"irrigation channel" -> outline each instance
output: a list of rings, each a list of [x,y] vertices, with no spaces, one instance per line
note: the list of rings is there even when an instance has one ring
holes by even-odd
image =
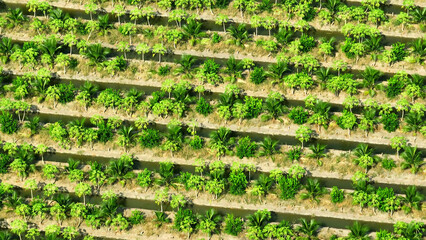
[[[249,136],[253,140],[258,142],[262,141],[265,137],[269,136],[274,139],[285,145],[299,145],[299,141],[295,137],[285,133],[285,131],[272,133],[249,131],[243,131],[230,128],[236,136]],[[313,139],[312,143],[319,143],[323,145],[327,145],[328,148],[337,150],[350,151],[357,147],[361,142],[343,138],[339,139],[323,139],[317,138]],[[69,115],[49,113],[50,114],[42,113],[31,113],[30,116],[35,114],[40,117],[40,121],[45,123],[59,121],[66,123],[73,121],[77,119],[82,119],[87,117],[71,116]],[[392,154],[396,154],[396,150],[392,149],[391,146],[385,143],[368,143],[368,145],[374,149],[375,153]],[[212,132],[217,131],[217,129],[209,126],[201,126],[197,132],[199,136],[208,138]],[[155,124],[155,128],[164,133],[167,129],[167,123],[157,122]],[[426,148],[422,147],[418,147],[418,150],[425,152]],[[125,120],[124,123],[132,123],[132,120]]]
[[[45,157],[45,161],[49,161],[63,163],[67,163],[68,159],[72,159],[77,160],[81,162],[81,164],[88,164],[91,162],[97,162],[103,165],[107,165],[113,158],[89,155],[68,153],[55,152]],[[344,189],[353,190],[352,183],[351,179],[346,179],[327,177],[313,176],[308,174],[309,178],[318,179],[324,187],[329,188],[336,186],[340,189]],[[159,168],[159,161],[155,161],[137,158],[136,158],[134,162],[134,168],[137,169],[141,169],[141,170],[146,168],[151,171],[157,171]],[[379,187],[383,188],[387,187],[389,188],[393,188],[395,193],[399,194],[403,194],[403,189],[409,186],[407,185],[395,184],[389,183],[375,182],[373,181],[372,185],[377,188]],[[175,172],[189,172],[193,174],[197,174],[195,170],[195,166],[189,162],[186,164],[181,164],[183,163],[175,164]],[[258,178],[260,174],[268,174],[270,173],[260,170],[259,170],[251,174],[253,180]],[[417,190],[425,195],[426,195],[426,186],[416,186]]]
[[[333,228],[344,229],[348,226],[351,226],[355,220],[347,218],[334,216],[317,216],[306,214],[292,212],[288,212],[284,208],[281,212],[271,211],[272,217],[271,222],[278,222],[285,220],[292,222],[298,222],[302,217],[308,220],[315,219],[320,225]],[[190,203],[187,207],[196,213],[203,214],[209,209],[214,208],[216,212],[224,216],[228,214],[232,214],[236,217],[247,217],[258,210],[252,209],[231,208],[212,205],[206,205]],[[120,197],[120,205],[125,208],[159,211],[159,207],[153,199],[145,199],[124,197]],[[356,220],[359,222],[368,226],[371,231],[379,231],[380,229],[393,230],[393,222],[380,222],[361,220]],[[98,205],[102,202],[101,196],[94,194],[86,197],[86,202]],[[21,197],[31,198],[31,195],[30,191],[17,187],[15,187]],[[59,188],[59,192],[67,194],[76,201],[81,201],[81,198],[77,197],[74,192],[64,191]],[[34,196],[43,196],[43,191],[33,191]],[[164,205],[164,211],[173,211],[173,209],[168,205]]]
[[[307,32],[316,38],[324,37],[329,38],[333,37],[340,41],[345,41],[345,36],[339,31],[323,28],[312,28]],[[69,7],[62,6],[60,2],[59,4],[52,3],[52,6],[62,9],[66,13],[70,14],[70,16],[87,20],[90,20],[90,15],[85,13],[84,9],[81,5],[77,5],[81,8],[76,8],[75,6]],[[418,38],[408,34],[397,36],[386,35],[382,43],[390,45],[396,42],[408,43]],[[215,23],[214,19],[201,18],[203,25],[202,30],[207,30],[219,32],[223,32],[223,26]],[[21,8],[26,15],[34,15],[28,11],[26,6],[26,2],[22,1],[17,2],[8,0],[2,0],[5,7],[5,9],[12,8]],[[170,24],[168,14],[161,13],[154,16],[150,23],[153,25],[161,25],[166,26]],[[269,31],[263,28],[258,28],[258,35],[269,36]],[[124,21],[130,22],[130,15],[128,11],[127,14],[120,18]],[[256,29],[249,24],[246,24],[248,28],[249,33],[254,33]],[[108,13],[104,9],[100,9],[97,13],[102,14]],[[237,24],[240,22],[234,21],[234,23],[227,24],[228,26]],[[396,10],[398,7],[390,5],[391,9]],[[118,19],[114,18],[111,13],[111,18],[118,23]],[[349,5],[358,5],[358,2],[353,2]],[[98,14],[93,14],[94,18],[97,19],[97,15]],[[271,31],[271,33],[275,33],[277,29]],[[296,36],[300,36],[300,32],[294,36]],[[42,16],[39,12],[38,16]]]

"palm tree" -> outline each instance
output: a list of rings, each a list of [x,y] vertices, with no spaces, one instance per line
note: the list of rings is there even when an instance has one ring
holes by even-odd
[[[367,226],[363,225],[357,221],[355,221],[352,226],[350,226],[346,227],[350,230],[349,237],[351,239],[363,240],[367,240],[371,238],[367,235],[369,231],[369,229]]]
[[[311,198],[311,200],[316,201],[318,204],[319,202],[318,197],[326,193],[327,192],[325,188],[321,186],[320,182],[316,179],[314,179],[308,178],[305,186],[304,186],[307,191],[306,193],[302,193],[301,195],[301,199],[306,199]]]
[[[302,218],[300,221],[301,225],[296,230],[304,234],[309,238],[315,237],[320,226],[314,219],[309,220],[311,221],[306,221],[308,220]]]
[[[15,8],[17,9],[9,9],[9,12],[6,17],[8,18],[11,23],[13,27],[22,23],[22,22],[27,20],[27,19],[23,13],[23,11],[19,8]]]
[[[422,57],[426,55],[426,41],[421,38],[415,40],[413,41],[415,42],[411,43],[411,47],[413,52],[421,57]]]
[[[199,22],[192,19],[191,19],[187,21],[187,23],[182,28],[184,36],[188,39],[191,45],[194,45],[198,38],[201,38],[206,36],[206,33],[203,31],[201,31],[202,25],[203,24]]]
[[[69,14],[64,12],[62,9],[54,9],[50,11],[49,14],[50,19],[55,20],[60,20],[61,22],[65,22],[66,20],[70,18]]]
[[[264,174],[260,174],[258,179],[257,180],[255,184],[257,186],[263,191],[264,195],[266,195],[271,188],[273,183],[273,179],[270,177]],[[259,199],[261,202],[261,197],[259,194]]]
[[[101,44],[95,44],[88,46],[87,51],[83,54],[90,60],[90,64],[93,64],[99,66],[102,62],[106,60],[107,56],[110,52],[110,49],[107,48],[103,48]]]
[[[226,70],[225,68],[224,72],[230,75],[230,82],[235,82],[237,79],[242,77],[242,74],[243,66],[240,60],[239,62],[232,56],[231,56],[226,63]]]
[[[321,67],[316,73],[317,78],[323,83],[325,84],[327,81],[328,80],[332,77],[331,75],[330,68],[327,68]]]
[[[123,149],[127,152],[128,152],[128,148],[133,145],[136,136],[136,132],[134,130],[133,126],[124,126],[124,125],[119,129],[118,134],[120,135],[119,140],[119,144],[125,148]]]
[[[1,59],[3,63],[7,63],[8,62],[10,57],[17,48],[18,50],[19,46],[16,44],[12,44],[11,38],[3,37],[0,42],[0,49]]]
[[[401,163],[401,168],[404,169],[411,168],[411,170],[414,174],[417,173],[421,166],[423,165],[422,152],[417,150],[417,148],[415,147],[405,146],[404,151],[401,155],[401,156],[404,160],[405,161]]]
[[[415,186],[409,186],[408,188],[404,189],[405,197],[402,198],[405,203],[409,204],[410,211],[413,208],[417,210],[421,210],[421,208],[422,202],[424,198],[423,194],[422,194],[418,191],[417,190]]]
[[[221,220],[222,219],[220,215],[213,209],[210,209],[206,211],[205,216],[202,217],[201,221],[203,221],[210,225],[209,226],[205,228],[208,229],[208,239],[210,239],[213,232],[214,233],[215,233],[219,231],[218,227]],[[212,227],[215,226],[215,227],[213,230]]]
[[[416,134],[419,132],[423,124],[422,116],[419,114],[415,112],[410,112],[412,113],[407,114],[405,118],[405,122],[406,124],[403,129],[408,132],[413,132]]]
[[[195,64],[197,60],[194,56],[183,54],[185,55],[182,55],[180,60],[177,60],[177,63],[180,65],[175,71],[176,74],[183,74],[184,77],[191,78],[193,77],[192,73],[194,72],[193,67]]]
[[[269,136],[267,138],[266,136],[260,145],[261,150],[259,151],[259,155],[262,156],[271,156],[271,159],[274,160],[273,156],[274,154],[279,152],[277,149],[277,147],[278,141],[276,141],[272,140]]]
[[[247,218],[248,220],[248,224],[246,224],[250,227],[256,227],[261,229],[267,225],[269,220],[271,219],[270,213],[265,210],[259,210],[257,211],[251,215],[250,214]]]
[[[233,25],[230,26],[227,30],[230,34],[234,41],[237,46],[242,46],[246,40],[247,41],[249,38],[248,33],[245,24],[240,24],[236,27]]]
[[[55,37],[51,37],[47,39],[40,45],[40,49],[43,53],[49,55],[53,60],[57,52],[63,47],[59,45]]]
[[[234,143],[234,139],[232,136],[232,131],[224,127],[222,127],[215,131],[210,134],[210,141],[211,147],[217,151],[219,157],[225,154],[229,147]]]
[[[282,123],[282,119],[278,118],[281,116],[287,111],[287,107],[284,105],[284,101],[281,99],[274,97],[268,97],[265,101],[263,105],[263,109],[266,114],[261,116],[261,121],[266,121],[270,119],[278,120]]]
[[[277,63],[269,65],[268,67],[267,76],[274,79],[271,83],[273,85],[277,83],[279,83],[283,80],[285,73],[289,71],[290,70],[288,67],[288,63],[284,61],[278,61]]]
[[[320,159],[326,156],[325,151],[325,150],[327,146],[319,143],[312,145],[308,148],[313,152],[307,156],[311,157],[309,158],[313,158],[317,159],[318,165],[321,166],[322,166],[323,163],[322,162]]]
[[[134,173],[132,172],[133,168],[133,163],[131,159],[129,160],[128,158],[122,157],[121,159],[115,160],[110,161],[109,165],[106,170],[106,171],[108,178],[108,184],[112,184],[118,181],[119,182],[123,185],[125,184],[126,180],[130,180],[134,177]]]
[[[424,22],[426,19],[426,8],[420,8],[418,7],[411,11],[410,14],[413,18],[414,22],[419,23]]]
[[[373,36],[371,37],[365,41],[364,42],[367,47],[369,51],[376,52],[378,52],[382,50],[383,48],[383,44],[381,43],[382,39],[382,37],[380,36],[374,37],[376,36]]]
[[[341,1],[339,0],[327,0],[326,4],[325,2],[325,7],[329,10],[333,18],[335,14],[336,14],[338,10],[340,5],[341,5]]]
[[[158,172],[161,178],[156,180],[156,182],[160,185],[165,185],[175,187],[174,183],[175,181],[175,167],[173,163],[169,162],[160,162],[160,166]]]
[[[275,40],[282,45],[285,45],[291,41],[292,37],[294,34],[294,32],[287,28],[279,28],[278,32],[273,36],[277,39]]]
[[[109,15],[107,14],[105,15],[99,15],[98,18],[98,25],[99,29],[101,32],[101,34],[106,35],[108,33],[109,29],[112,29],[113,27],[113,25],[109,23]]]
[[[370,95],[374,94],[375,82],[380,79],[380,78],[383,74],[379,71],[369,66],[366,68],[362,74],[363,80],[363,87],[368,89],[370,94]]]

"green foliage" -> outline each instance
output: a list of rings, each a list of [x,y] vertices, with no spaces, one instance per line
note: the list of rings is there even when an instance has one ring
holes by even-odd
[[[139,139],[140,142],[143,147],[152,148],[160,145],[161,140],[162,138],[159,131],[155,129],[148,128],[141,131]]]
[[[396,165],[393,159],[386,157],[384,158],[383,158],[381,162],[382,162],[382,167],[385,169],[390,171],[391,170],[396,167]]]
[[[258,147],[256,143],[251,141],[250,137],[248,136],[241,138],[238,140],[238,144],[236,147],[236,155],[241,159],[245,157],[253,157],[255,154]]]
[[[204,144],[204,141],[200,136],[196,135],[192,137],[191,137],[189,141],[189,145],[194,149],[202,149]]]
[[[133,225],[137,225],[143,223],[145,219],[145,217],[144,213],[138,210],[134,210],[131,213],[131,215],[128,219],[129,222]]]
[[[302,154],[302,149],[299,147],[294,147],[287,152],[286,153],[287,156],[290,161],[297,161],[301,158]]]
[[[281,196],[280,194],[281,199],[285,200],[289,199],[293,199],[295,196],[299,191],[301,187],[301,181],[296,178],[291,177],[287,176],[283,176],[279,181],[279,185],[281,190]]]
[[[247,178],[242,169],[238,167],[239,168],[235,168],[231,169],[231,171],[228,178],[227,178],[229,186],[229,192],[232,194],[236,195],[240,195],[244,194],[248,183]]]
[[[0,119],[0,123],[1,127],[0,128],[1,132],[8,134],[11,134],[17,132],[18,128],[18,122],[11,113],[5,111],[1,111]]]
[[[263,67],[255,67],[253,71],[251,72],[250,77],[251,82],[253,82],[255,84],[259,84],[265,81],[266,79],[266,73]]]
[[[331,201],[334,203],[341,203],[344,199],[344,191],[340,189],[339,189],[335,186],[334,185],[330,193]]]
[[[209,115],[213,111],[213,107],[211,106],[209,102],[207,102],[205,98],[201,97],[197,102],[196,107],[197,108],[195,108],[197,112],[205,116]]]
[[[195,229],[198,222],[198,221],[195,214],[191,211],[191,210],[180,208],[176,214],[174,224],[174,228],[178,230],[178,231],[187,232],[189,237]]]
[[[224,228],[225,233],[230,234],[228,235],[238,236],[240,232],[242,232],[244,224],[244,220],[242,218],[234,217],[234,215],[229,213],[225,219],[225,230]]]
[[[300,36],[301,51],[307,53],[305,52],[309,52],[316,46],[316,42],[313,36],[310,36],[306,34],[302,34],[301,38]]]
[[[399,128],[399,118],[397,114],[393,113],[389,113],[382,116],[381,122],[383,123],[384,127],[385,130],[389,132],[393,132],[397,129]]]
[[[291,120],[293,120],[293,122],[300,125],[306,123],[309,115],[310,114],[306,111],[305,111],[303,107],[299,106],[298,107],[292,108],[292,109],[288,115]]]

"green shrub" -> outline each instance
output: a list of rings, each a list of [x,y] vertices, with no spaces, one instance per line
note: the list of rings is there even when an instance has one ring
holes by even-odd
[[[266,73],[263,67],[255,67],[253,71],[250,76],[251,83],[252,82],[256,84],[259,84],[265,81],[266,79]]]
[[[293,147],[292,149],[287,152],[286,153],[287,156],[289,160],[293,161],[297,160],[295,161],[299,160],[302,154],[302,151],[300,147]]]
[[[387,170],[392,170],[395,166],[396,168],[396,165],[393,159],[386,157],[382,160],[382,167]]]
[[[133,210],[131,213],[131,215],[128,220],[129,220],[129,222],[133,225],[137,225],[143,222],[145,218],[145,216],[142,212],[137,210]]]
[[[75,96],[75,92],[76,90],[73,84],[71,83],[67,84],[59,84],[57,85],[60,93],[59,96],[58,102],[65,104],[66,103],[73,101]]]
[[[292,109],[288,115],[291,120],[293,120],[293,122],[300,125],[306,123],[309,115],[309,113],[302,108],[304,107],[299,106],[298,107],[292,108]]]
[[[163,66],[160,66],[158,69],[157,74],[160,76],[165,76],[169,75],[170,71],[171,71],[171,67],[167,65]]]
[[[403,60],[407,54],[406,50],[405,49],[405,44],[398,42],[393,44],[392,45],[391,52],[391,56],[392,62],[395,62]]]
[[[242,169],[236,169],[231,171],[227,180],[228,180],[229,186],[229,191],[231,194],[238,195],[244,194],[248,183],[247,178]]]
[[[197,102],[196,107],[196,111],[201,114],[205,116],[209,115],[213,111],[213,107],[210,105],[211,104],[204,99],[206,98],[201,97]]]
[[[302,34],[301,38],[300,36],[301,51],[304,52],[308,52],[312,50],[316,45],[316,41],[315,41],[314,37],[304,34]]]
[[[242,218],[236,217],[235,218],[233,214],[228,214],[226,218],[225,219],[225,233],[229,234],[230,235],[236,236],[243,230],[244,222]]]
[[[333,187],[330,193],[331,199],[332,202],[335,203],[339,203],[343,201],[344,199],[344,194],[343,190],[338,189],[336,186],[333,186]]]
[[[18,122],[13,116],[11,113],[4,111],[2,111],[0,117],[0,121],[1,129],[0,127],[1,132],[8,134],[10,134],[15,133],[18,129]]]
[[[257,144],[254,142],[252,142],[249,136],[247,136],[240,139],[239,138],[238,144],[236,148],[236,155],[241,159],[245,157],[252,157],[254,156],[257,149]]]
[[[384,127],[385,130],[389,132],[394,132],[397,128],[398,130],[399,124],[399,118],[397,114],[393,113],[388,113],[390,114],[386,114],[382,117],[381,122],[383,123]]]
[[[200,136],[196,135],[194,136],[190,139],[189,145],[194,149],[199,149],[203,148],[204,142],[204,141]]]
[[[219,43],[222,39],[222,37],[216,32],[214,32],[211,39],[212,39],[212,43]]]
[[[295,178],[287,176],[280,178],[279,183],[279,184],[281,191],[281,196],[280,194],[281,199],[285,200],[294,198],[296,194],[297,194],[301,187],[301,184],[299,180]]]
[[[8,172],[8,168],[11,161],[10,157],[6,154],[0,154],[0,173],[6,173]]]
[[[245,96],[245,100],[244,107],[246,111],[245,117],[250,119],[251,118],[257,118],[261,112],[263,107],[262,102],[263,102],[262,99],[257,98],[249,96]]]
[[[140,138],[139,140],[142,146],[145,147],[150,148],[155,147],[160,145],[161,137],[160,133],[158,130],[149,128],[144,130],[141,133]]]

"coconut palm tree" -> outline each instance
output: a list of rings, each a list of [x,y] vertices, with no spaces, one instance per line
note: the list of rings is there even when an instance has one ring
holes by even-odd
[[[220,215],[213,209],[210,209],[206,211],[205,215],[201,217],[201,222],[205,223],[204,232],[206,232],[208,235],[208,239],[211,239],[211,235],[214,233],[220,232],[219,231],[218,226],[219,228],[219,223],[221,220],[222,219]]]
[[[317,159],[318,165],[321,166],[322,166],[323,163],[322,162],[320,159],[326,156],[325,151],[325,150],[327,146],[319,143],[312,145],[308,148],[313,152],[307,156],[311,157],[309,158],[313,158]]]
[[[328,80],[332,77],[330,70],[330,68],[326,68],[322,67],[321,68],[320,67],[316,73],[317,78],[323,83],[325,84],[327,81]]]
[[[284,77],[285,73],[289,71],[288,63],[284,61],[279,61],[276,63],[272,64],[268,66],[267,76],[273,79],[273,80],[271,83],[272,85],[282,82],[282,81]]]
[[[301,226],[298,227],[297,230],[305,235],[310,239],[313,237],[317,236],[317,232],[320,227],[320,225],[313,219],[312,219],[309,221],[303,218],[300,220]]]
[[[126,180],[130,180],[134,177],[134,173],[132,172],[133,168],[133,162],[131,158],[125,157],[121,157],[120,159],[116,160],[111,160],[108,167],[107,167],[106,171],[108,178],[108,183],[111,184],[118,182],[122,184],[123,185],[125,184]]]
[[[418,171],[423,164],[424,162],[422,158],[422,152],[417,150],[417,148],[415,147],[405,146],[404,151],[401,155],[401,156],[404,160],[405,161],[401,163],[401,168],[404,169],[411,168],[411,170],[414,174],[418,172]]]
[[[301,199],[306,199],[311,198],[311,200],[316,201],[318,204],[319,202],[318,196],[319,197],[327,192],[325,188],[321,186],[320,182],[316,179],[314,179],[308,178],[306,183],[305,186],[304,186],[307,191],[306,193],[302,193],[301,195]]]
[[[419,132],[424,122],[423,123],[422,117],[421,115],[415,112],[410,112],[412,113],[407,114],[405,118],[405,122],[406,124],[403,129],[408,132],[413,132],[416,134]]]
[[[261,116],[261,121],[266,121],[270,119],[278,120],[282,123],[282,119],[279,117],[282,116],[288,110],[286,106],[284,104],[283,98],[279,98],[270,96],[264,101],[263,108],[265,114]]]
[[[355,221],[352,226],[350,226],[346,227],[350,230],[349,237],[351,239],[363,240],[367,240],[371,238],[367,235],[369,231],[369,229],[367,226],[363,225],[357,221]]]
[[[274,36],[279,44],[283,45],[283,46],[287,44],[291,41],[294,34],[294,32],[287,28],[282,28],[280,27],[278,31]]]
[[[379,71],[369,66],[368,65],[362,74],[363,80],[363,87],[369,90],[370,95],[374,95],[375,82],[380,79],[380,78],[383,74]]]
[[[188,39],[191,45],[194,45],[198,39],[206,36],[206,34],[205,32],[201,30],[202,26],[202,23],[192,19],[191,19],[187,21],[187,23],[182,27],[183,33],[185,38]]]
[[[136,133],[133,126],[124,126],[124,125],[119,129],[118,134],[119,134],[119,138],[118,140],[120,145],[123,146],[125,151],[127,152],[129,147],[133,145],[134,142],[136,137]]]
[[[107,56],[110,52],[110,49],[106,48],[103,48],[101,44],[94,44],[89,46],[88,45],[87,51],[83,54],[90,60],[90,64],[99,66],[102,62],[106,60]]]
[[[404,191],[405,197],[402,198],[404,202],[408,204],[411,211],[411,209],[421,210],[422,200],[423,202],[424,196],[424,195],[419,192],[416,188],[415,186],[409,186],[408,188],[404,189]]]
[[[43,53],[49,55],[53,60],[55,57],[55,56],[59,51],[62,47],[62,46],[58,44],[58,42],[55,37],[49,37],[51,38],[47,38],[42,44],[40,44],[39,48]]]
[[[98,18],[98,26],[100,33],[104,35],[108,34],[109,30],[113,28],[113,25],[109,23],[109,15],[107,14],[105,15],[99,15]]]
[[[249,36],[245,24],[240,24],[236,27],[233,25],[230,26],[227,30],[230,34],[233,39],[234,39],[234,43],[238,46],[242,46],[249,38]]]
[[[197,60],[194,56],[183,54],[185,55],[182,55],[180,60],[177,60],[177,63],[180,65],[175,71],[176,74],[183,74],[184,77],[188,78],[192,78],[194,69],[193,68]]]
[[[19,8],[15,8],[17,9],[10,9],[8,10],[9,12],[6,17],[11,23],[12,27],[18,25],[27,20],[27,19],[23,13],[23,11]]]
[[[0,42],[0,50],[1,60],[3,63],[7,63],[8,62],[10,57],[17,48],[18,50],[19,46],[16,44],[12,44],[11,38],[3,37]]]
[[[274,154],[279,152],[277,149],[277,147],[278,141],[276,141],[272,140],[269,136],[267,138],[266,136],[260,145],[261,150],[259,151],[259,155],[262,156],[270,156],[272,160],[274,160],[273,156]]]
[[[232,131],[224,127],[222,127],[215,131],[210,134],[210,143],[212,147],[213,148],[217,150],[219,155],[220,156],[224,155],[228,150],[234,143],[234,139],[232,136]]]
[[[171,162],[160,162],[160,166],[158,172],[161,178],[160,179],[156,179],[156,182],[160,185],[162,185],[171,186],[175,188],[176,187],[174,183],[175,181],[175,167],[173,163]]]
[[[241,61],[237,61],[234,57],[235,56],[231,56],[226,63],[226,67],[224,71],[226,73],[230,76],[230,81],[232,82],[234,82],[238,79],[236,78],[241,78],[242,76],[243,65],[242,65]]]

